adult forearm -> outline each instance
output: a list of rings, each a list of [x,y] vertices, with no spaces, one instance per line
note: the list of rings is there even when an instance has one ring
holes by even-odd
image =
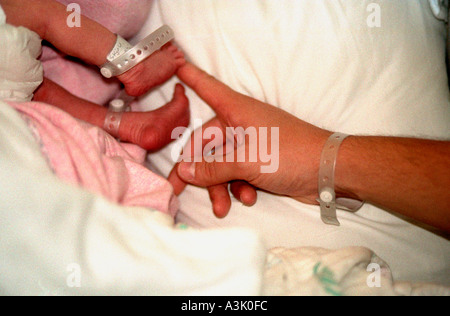
[[[7,16],[7,22],[13,25],[19,26],[23,26],[39,34],[45,40],[49,42],[61,51],[71,56],[81,59],[90,64],[101,65],[106,61],[106,57],[113,47],[117,36],[101,25],[83,16],[80,17],[81,20],[80,27],[69,27],[66,20],[71,12],[67,11],[65,6],[53,0],[0,0],[0,2]]]
[[[350,137],[343,143],[338,156],[336,171],[336,186],[338,195],[356,197],[379,206],[445,230],[450,231],[450,158],[450,142],[388,137]]]

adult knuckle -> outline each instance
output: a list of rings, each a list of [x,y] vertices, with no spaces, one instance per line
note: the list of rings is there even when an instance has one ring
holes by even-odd
[[[204,174],[205,179],[209,180],[213,180],[217,179],[218,174],[217,171],[216,164],[212,163],[204,162],[204,171],[203,176]]]

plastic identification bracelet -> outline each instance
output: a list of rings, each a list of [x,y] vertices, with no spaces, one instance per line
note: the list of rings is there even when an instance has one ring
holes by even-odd
[[[101,66],[101,73],[104,77],[109,78],[121,75],[134,67],[140,63],[174,39],[174,35],[173,31],[170,27],[165,25],[160,28],[148,36],[135,46],[133,47],[119,36],[117,38],[116,45],[108,56],[106,63]]]
[[[337,208],[349,211],[357,211],[363,204],[363,202],[351,199],[340,199],[347,205],[339,205],[336,200],[335,187],[335,171],[337,156],[341,143],[350,135],[339,133],[335,133],[329,137],[323,149],[320,162],[319,175],[319,197],[321,216],[322,221],[326,224],[331,225],[340,226],[340,223],[337,218]]]
[[[119,131],[122,118],[123,114],[130,109],[130,105],[135,98],[130,96],[123,90],[116,99],[113,99],[109,104],[108,111],[105,118],[104,125],[104,130],[114,137],[119,139]]]
[[[104,130],[110,134],[112,136],[116,138],[119,138],[119,130],[122,117],[124,112],[125,112],[124,103],[117,99],[110,102],[109,108],[105,118],[104,126]]]

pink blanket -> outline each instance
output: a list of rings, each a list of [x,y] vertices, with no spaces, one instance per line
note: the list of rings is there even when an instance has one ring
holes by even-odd
[[[49,105],[37,102],[21,103],[8,103],[21,113],[36,136],[46,157],[54,171],[60,178],[73,184],[80,185],[91,191],[102,195],[114,202],[129,206],[139,206],[148,207],[175,216],[178,209],[178,199],[174,196],[172,186],[163,178],[155,174],[144,166],[146,151],[134,145],[120,143],[101,129],[76,119],[59,109]]]

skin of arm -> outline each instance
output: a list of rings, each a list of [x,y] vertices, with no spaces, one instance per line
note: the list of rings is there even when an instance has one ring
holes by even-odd
[[[7,23],[17,26],[23,26],[35,32],[43,39],[49,42],[61,51],[71,56],[81,59],[90,64],[99,66],[106,62],[106,57],[114,46],[117,36],[101,25],[81,15],[81,27],[70,28],[67,24],[68,13],[65,6],[53,0],[0,0],[0,3],[7,16]]]
[[[446,231],[450,232],[450,164],[450,142],[407,138],[385,137],[350,137],[345,140],[340,149],[336,166],[336,191],[339,196],[355,197]]]
[[[246,127],[253,126],[280,127],[279,146],[280,163],[278,171],[273,174],[261,174],[260,169],[262,162],[251,163],[225,162],[182,162],[175,167],[169,178],[177,193],[181,193],[187,183],[208,188],[216,216],[223,217],[227,215],[231,205],[228,190],[228,183],[238,180],[240,185],[231,192],[242,201],[242,195],[252,196],[245,204],[255,203],[256,195],[252,193],[252,187],[291,197],[304,203],[315,204],[318,197],[318,177],[320,158],[323,147],[331,132],[311,125],[279,109],[236,92],[191,64],[187,64],[178,71],[178,77],[191,88],[216,112],[217,116],[210,122],[215,126]],[[409,138],[351,136],[342,143],[337,159],[335,178],[336,192],[339,197],[357,198],[438,228],[450,233],[450,195],[448,191],[450,187],[450,142]]]
[[[50,80],[51,79],[44,78],[43,82],[35,92],[34,97],[34,101],[43,102],[53,105],[63,110],[71,115],[101,128],[103,127],[104,122],[108,109],[105,107],[82,99],[72,94],[59,85]]]

